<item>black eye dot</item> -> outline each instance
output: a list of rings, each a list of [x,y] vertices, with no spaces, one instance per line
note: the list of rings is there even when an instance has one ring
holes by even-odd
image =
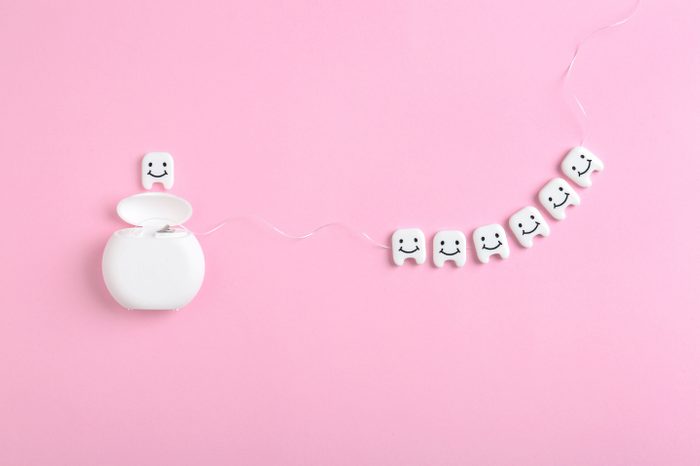
[[[418,243],[416,242],[418,242],[418,238],[414,238],[414,242]]]
[[[585,157],[584,153],[583,155],[582,153],[580,156],[581,159],[584,159]]]
[[[571,167],[573,171],[576,171],[576,167],[574,166]]]
[[[551,197],[549,197],[548,200],[551,201],[554,199]]]
[[[440,244],[443,245],[446,243],[443,241],[441,241]]]
[[[165,162],[163,162],[163,167],[166,167],[167,165],[167,163]]]
[[[455,243],[457,245],[461,244],[460,243],[459,240],[456,240]]]
[[[497,233],[495,235],[496,238],[499,238],[500,235]]]
[[[481,239],[481,241],[485,241],[485,237],[482,236]]]
[[[520,228],[522,228],[523,224],[522,226],[522,223],[519,223],[518,226]]]
[[[148,165],[150,167],[152,167],[153,163],[151,162],[149,162]]]
[[[532,215],[529,217],[533,220],[536,218],[534,217],[536,216]]]
[[[399,239],[399,243],[403,243],[404,240],[403,239]]]
[[[559,191],[563,191],[563,187],[559,187],[559,189],[558,187]]]

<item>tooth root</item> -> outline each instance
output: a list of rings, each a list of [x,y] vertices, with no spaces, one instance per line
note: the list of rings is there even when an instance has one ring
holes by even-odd
[[[144,176],[146,175],[142,176],[142,184],[145,190],[151,190],[153,185],[153,181],[154,180],[150,179],[150,176]]]
[[[172,189],[172,188],[174,184],[174,173],[169,173],[165,178],[164,176],[163,186],[168,190]]]
[[[570,200],[569,200],[571,205],[575,205],[576,206],[580,205],[581,200],[579,195],[575,192],[572,191],[571,195],[570,196]]]
[[[541,227],[540,225],[541,230],[539,234],[544,237],[548,237],[550,235],[550,231],[551,231],[549,226],[543,219],[542,222]]]
[[[503,250],[499,253],[499,254],[502,259],[506,259],[509,257],[510,253],[510,249],[507,243],[504,243],[501,249]]]

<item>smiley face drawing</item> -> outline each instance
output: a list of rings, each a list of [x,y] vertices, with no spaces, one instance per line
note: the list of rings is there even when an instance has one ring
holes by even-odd
[[[498,254],[503,260],[509,257],[510,251],[504,228],[498,224],[492,224],[477,228],[473,233],[473,241],[477,257],[481,263],[488,263],[491,255]]]
[[[145,154],[142,160],[142,184],[144,189],[151,190],[154,183],[161,183],[165,189],[170,190],[174,183],[174,161],[172,155],[166,152],[150,152]]]
[[[410,228],[406,229],[399,229],[394,232],[392,236],[392,256],[394,264],[398,266],[403,266],[406,259],[413,259],[418,264],[423,264],[426,259],[425,236],[423,232],[417,228]]]
[[[527,206],[512,215],[509,220],[509,227],[518,241],[523,247],[528,248],[532,247],[534,243],[533,238],[538,235],[545,237],[549,236],[550,232],[550,228],[539,210],[532,206]]]
[[[539,192],[538,197],[540,202],[555,220],[562,220],[566,218],[566,208],[570,205],[576,206],[580,204],[580,197],[568,183],[563,178],[554,178],[547,183]]]
[[[561,171],[574,182],[581,187],[590,187],[592,184],[591,174],[596,171],[603,171],[604,167],[603,161],[589,150],[581,146],[573,148],[564,158],[561,164]]]
[[[463,232],[456,230],[444,230],[436,233],[433,239],[433,261],[436,267],[442,268],[446,261],[453,261],[459,267],[463,267],[466,262],[466,238]]]

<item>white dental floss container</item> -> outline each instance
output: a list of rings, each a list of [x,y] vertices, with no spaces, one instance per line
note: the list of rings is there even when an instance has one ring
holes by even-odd
[[[127,309],[144,310],[175,310],[184,307],[196,296],[203,282],[205,270],[204,254],[195,235],[187,229],[179,227],[191,217],[192,208],[189,202],[171,194],[156,192],[148,192],[134,195],[121,200],[116,208],[119,217],[134,227],[117,230],[107,242],[103,255],[102,268],[105,283],[110,293],[119,304]]]

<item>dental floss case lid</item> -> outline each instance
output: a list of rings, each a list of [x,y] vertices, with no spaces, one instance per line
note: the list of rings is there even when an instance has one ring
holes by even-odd
[[[193,209],[190,203],[184,199],[168,193],[152,192],[148,192],[130,196],[121,200],[117,206],[117,212],[120,218],[131,225],[138,226],[146,226],[161,227],[165,225],[179,225],[183,224],[191,217]]]

